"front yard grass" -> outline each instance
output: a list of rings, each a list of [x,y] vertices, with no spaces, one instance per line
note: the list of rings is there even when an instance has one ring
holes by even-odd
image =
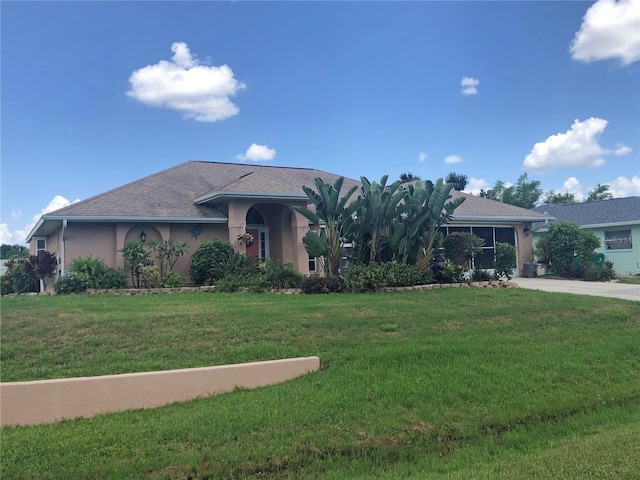
[[[132,411],[35,427],[14,427],[2,429],[2,478],[345,478],[637,478],[640,470],[640,302],[522,290],[446,289],[370,295],[295,295],[178,294],[146,297],[92,296],[18,297],[2,298],[1,380],[16,381],[193,367],[317,354],[322,360],[322,371],[279,385],[146,410]]]

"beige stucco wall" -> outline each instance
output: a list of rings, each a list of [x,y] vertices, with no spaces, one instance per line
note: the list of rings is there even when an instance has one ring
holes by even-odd
[[[34,425],[81,417],[90,417],[100,414],[131,409],[150,408],[230,391],[237,387],[252,388],[279,383],[319,369],[319,357],[303,357],[288,359],[209,367],[116,375],[22,382],[12,382],[0,383],[0,426],[15,425]]]

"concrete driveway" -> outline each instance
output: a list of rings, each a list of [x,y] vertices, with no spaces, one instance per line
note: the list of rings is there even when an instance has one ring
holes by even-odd
[[[617,298],[628,300],[640,301],[640,285],[634,285],[615,283],[593,282],[566,280],[561,280],[542,278],[531,278],[519,277],[512,280],[521,288],[533,289],[551,292],[569,293],[587,295]]]

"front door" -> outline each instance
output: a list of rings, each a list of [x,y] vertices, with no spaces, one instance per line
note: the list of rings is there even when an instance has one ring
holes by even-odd
[[[260,258],[260,239],[259,230],[256,228],[247,228],[246,231],[253,236],[253,243],[246,246],[246,255],[256,256],[254,257]]]
[[[269,258],[269,245],[268,236],[269,229],[265,226],[254,226],[252,227],[247,227],[246,231],[253,236],[253,243],[246,247],[246,254],[257,257],[259,261],[263,261]]]

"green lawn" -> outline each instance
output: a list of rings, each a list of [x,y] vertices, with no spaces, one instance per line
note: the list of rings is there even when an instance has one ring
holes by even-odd
[[[618,282],[625,284],[631,284],[640,285],[640,276],[628,276],[624,277],[620,277]]]
[[[18,427],[2,429],[2,478],[158,478],[210,479],[227,478],[432,478],[436,479],[499,478],[640,478],[640,303],[594,297],[545,293],[529,290],[444,289],[431,291],[364,295],[289,296],[279,295],[182,294],[142,297],[92,296],[22,297],[2,298],[1,381],[14,381],[190,367],[311,355],[321,356],[322,371],[276,386],[232,393],[157,409],[125,412],[37,427]]]

